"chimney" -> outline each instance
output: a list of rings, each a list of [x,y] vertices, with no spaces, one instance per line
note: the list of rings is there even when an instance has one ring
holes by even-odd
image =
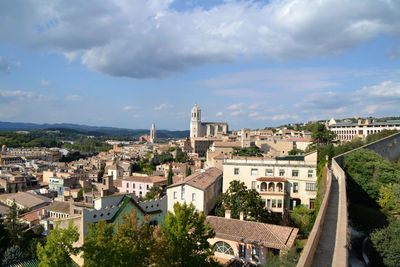
[[[362,124],[362,120],[360,119],[358,119],[358,125],[361,125]]]
[[[231,210],[225,210],[225,218],[230,219],[231,219]]]
[[[243,221],[244,219],[244,212],[241,211],[240,214],[240,220]]]

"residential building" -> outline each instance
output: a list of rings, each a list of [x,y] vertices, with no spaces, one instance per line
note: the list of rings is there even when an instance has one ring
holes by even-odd
[[[374,119],[369,119],[361,120],[363,119],[358,119],[357,123],[349,122],[337,122],[332,118],[327,124],[328,129],[336,134],[336,140],[344,142],[350,141],[354,138],[358,137],[364,140],[368,135],[380,132],[383,130],[400,130],[400,120],[389,120],[385,122],[378,122]]]
[[[51,199],[43,196],[28,192],[17,192],[19,193],[15,193],[0,195],[0,201],[8,206],[11,206],[15,201],[15,205],[16,203],[18,209],[28,209],[32,210],[47,206],[48,205],[52,202]]]
[[[243,264],[237,265],[228,265],[231,266],[249,266],[242,263],[245,262],[261,266],[265,264],[266,260],[269,255],[276,255],[289,251],[293,246],[298,232],[297,228],[268,224],[243,220],[243,214],[241,214],[241,220],[230,218],[230,212],[228,209],[225,217],[207,216],[206,220],[215,231],[216,237],[208,240],[215,247],[215,256],[219,261],[232,263],[237,262]]]
[[[220,169],[223,170],[223,166],[222,164],[224,159],[232,158],[233,148],[236,147],[241,147],[241,143],[239,142],[233,142],[215,141],[210,147],[207,152],[206,161],[206,165],[205,163],[206,168],[208,168],[215,167]]]
[[[224,175],[223,182],[223,193],[229,188],[230,182],[235,180],[246,183],[247,188],[257,190],[265,202],[266,207],[273,212],[282,212],[286,209],[291,209],[299,204],[303,204],[313,210],[317,191],[317,176],[316,172],[317,166],[317,151],[300,156],[291,156],[270,158],[242,157],[236,157],[232,159],[225,159],[223,165],[223,171]]]
[[[135,194],[136,197],[145,197],[146,195],[150,190],[153,186],[157,185],[161,187],[165,187],[167,183],[167,178],[162,176],[130,176],[132,177],[128,177],[121,180],[121,185],[117,187],[119,191],[119,192],[124,193]]]
[[[173,207],[176,202],[181,203],[192,203],[198,211],[208,214],[213,210],[217,196],[222,192],[222,171],[216,168],[209,168],[207,170],[197,173],[191,175],[182,180],[167,187],[168,211],[173,212]]]

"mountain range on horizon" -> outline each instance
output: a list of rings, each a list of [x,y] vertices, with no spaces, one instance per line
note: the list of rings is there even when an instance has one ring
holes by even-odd
[[[48,123],[40,124],[36,123],[14,122],[6,122],[0,121],[0,131],[26,131],[44,129],[71,129],[79,131],[85,133],[102,133],[106,135],[116,135],[131,136],[138,137],[142,135],[149,134],[150,129],[133,129],[113,127],[99,126],[91,126],[82,124],[64,123]],[[185,130],[177,131],[171,130],[157,129],[157,137],[162,138],[184,138],[190,136],[190,130]]]

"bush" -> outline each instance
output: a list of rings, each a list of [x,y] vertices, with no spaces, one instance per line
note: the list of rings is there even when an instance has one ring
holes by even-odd
[[[297,205],[293,210],[291,214],[291,218],[295,225],[295,226],[299,228],[299,232],[304,235],[307,236],[311,230],[313,226],[314,220],[313,211],[307,208],[306,206],[302,205]]]
[[[19,246],[15,245],[6,250],[4,253],[4,255],[2,263],[4,265],[11,264],[25,259],[26,257],[25,253],[23,251]]]
[[[393,219],[388,226],[371,234],[371,240],[375,249],[378,251],[382,258],[385,265],[391,267],[400,266],[400,219]]]

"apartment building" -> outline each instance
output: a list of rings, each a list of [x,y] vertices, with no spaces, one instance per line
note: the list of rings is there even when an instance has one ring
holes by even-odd
[[[327,124],[328,129],[336,134],[336,140],[344,142],[350,141],[354,138],[358,137],[364,140],[368,135],[380,132],[383,130],[400,130],[400,120],[389,120],[385,122],[378,122],[373,119],[364,119],[366,120],[358,119],[357,123],[349,122],[337,122],[332,118]]]
[[[313,152],[300,156],[290,156],[270,158],[251,158],[239,157],[224,160],[223,167],[223,193],[228,189],[231,181],[237,180],[244,183],[248,188],[257,190],[261,197],[265,202],[266,207],[273,212],[277,212],[281,213],[286,209],[292,209],[296,206],[302,204],[313,209],[317,191],[317,176],[316,172],[317,166],[317,152]]]
[[[179,182],[173,184],[167,187],[168,211],[173,212],[173,207],[176,202],[182,203],[184,202],[193,204],[197,210],[206,213],[204,214],[209,214],[211,210],[215,207],[215,203],[217,196],[222,192],[222,171],[216,168],[210,168],[202,172],[196,173]]]

